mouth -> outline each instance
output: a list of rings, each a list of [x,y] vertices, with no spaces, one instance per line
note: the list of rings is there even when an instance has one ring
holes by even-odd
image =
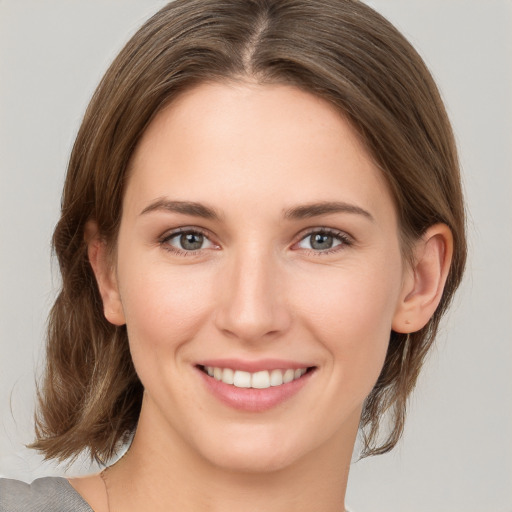
[[[220,359],[205,360],[195,363],[195,369],[209,394],[228,407],[242,412],[255,413],[263,413],[293,399],[298,395],[302,395],[301,389],[308,387],[308,383],[313,381],[319,367],[315,366],[310,366],[302,362],[278,359],[262,359],[255,361],[228,358]]]
[[[299,380],[305,375],[313,372],[316,367],[289,368],[283,369],[278,368],[253,372],[224,367],[197,365],[197,368],[209,377],[223,383],[236,388],[253,389],[264,389],[281,387]]]

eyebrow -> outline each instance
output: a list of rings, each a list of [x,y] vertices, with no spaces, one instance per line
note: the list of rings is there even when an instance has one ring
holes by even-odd
[[[292,220],[298,220],[305,219],[328,214],[339,213],[345,213],[361,215],[374,222],[373,216],[366,210],[356,205],[343,202],[328,201],[326,202],[313,203],[294,207],[285,210],[284,215],[285,219]]]
[[[285,210],[284,211],[283,217],[288,220],[300,220],[335,213],[345,213],[361,215],[374,222],[373,216],[366,210],[356,205],[343,202],[329,201],[296,206]],[[201,203],[189,201],[176,201],[160,198],[155,201],[142,210],[141,215],[157,211],[165,211],[199,217],[212,220],[220,220],[221,216],[214,208],[205,205]]]
[[[155,201],[142,210],[141,215],[157,211],[164,211],[194,216],[214,220],[219,220],[220,216],[216,210],[201,203],[186,201],[174,201],[161,198]]]

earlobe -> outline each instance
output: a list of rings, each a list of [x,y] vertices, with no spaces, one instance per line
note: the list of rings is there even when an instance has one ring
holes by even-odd
[[[450,228],[445,224],[437,224],[430,227],[421,238],[415,244],[413,253],[414,259],[412,265],[404,279],[401,296],[393,320],[392,328],[395,332],[408,333],[418,331],[426,325],[434,313],[441,299],[449,270],[453,251],[453,238]]]
[[[95,276],[103,303],[104,314],[107,320],[111,323],[118,326],[126,324],[119,292],[115,270],[109,257],[106,242],[100,235],[96,223],[92,221],[88,221],[86,225],[84,235],[88,250],[88,257]]]

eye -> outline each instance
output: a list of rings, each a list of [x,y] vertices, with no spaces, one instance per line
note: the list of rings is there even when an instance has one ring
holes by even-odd
[[[298,248],[304,249],[317,252],[328,252],[340,246],[347,246],[351,244],[350,240],[346,235],[340,232],[323,229],[310,233],[299,241],[297,245]]]
[[[161,240],[161,244],[165,245],[168,250],[173,250],[177,252],[192,252],[216,247],[209,239],[206,235],[199,231],[193,230],[184,230],[179,232],[171,233]]]

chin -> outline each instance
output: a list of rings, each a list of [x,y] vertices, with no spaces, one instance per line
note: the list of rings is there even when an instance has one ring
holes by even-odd
[[[213,465],[224,471],[242,473],[266,473],[279,471],[292,466],[299,462],[309,451],[315,450],[314,440],[301,439],[301,436],[283,435],[282,431],[261,431],[261,425],[259,429],[240,429],[236,435],[232,431],[220,436],[214,436],[211,443],[200,443],[204,446],[196,446],[196,450]]]
[[[220,454],[212,455],[210,462],[215,466],[224,471],[243,474],[256,474],[276,472],[287,468],[293,465],[297,462],[297,455],[278,452],[270,447],[258,447],[258,449],[227,449]]]

